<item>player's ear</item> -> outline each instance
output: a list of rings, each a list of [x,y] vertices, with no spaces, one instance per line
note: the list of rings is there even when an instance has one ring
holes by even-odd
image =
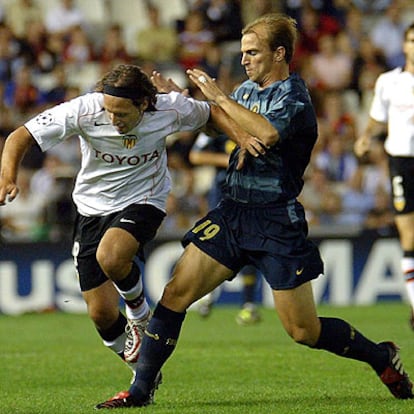
[[[273,61],[276,62],[280,62],[284,60],[286,51],[284,47],[279,45],[273,53]]]
[[[149,104],[148,100],[146,98],[140,105],[139,107],[142,112],[143,112],[148,108]]]

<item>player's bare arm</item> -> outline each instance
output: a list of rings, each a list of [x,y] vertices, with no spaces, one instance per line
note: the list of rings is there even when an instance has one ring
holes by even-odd
[[[237,120],[238,125],[249,134],[259,140],[267,147],[274,145],[279,139],[278,131],[270,124],[266,118],[261,115],[251,111],[239,104],[226,95],[217,85],[215,81],[204,72],[198,69],[186,70],[190,80],[202,91],[206,98],[213,102],[218,106],[233,120]]]
[[[367,125],[363,133],[358,138],[355,142],[354,147],[354,151],[357,156],[361,157],[368,153],[370,149],[372,136],[373,137],[380,134],[386,131],[387,127],[387,124],[377,121],[370,117],[368,121]]]
[[[10,134],[5,143],[2,155],[0,177],[0,205],[4,205],[8,201],[10,202],[14,200],[18,194],[19,190],[16,183],[19,165],[24,155],[30,146],[33,145],[34,141],[32,137],[25,127],[22,126]]]

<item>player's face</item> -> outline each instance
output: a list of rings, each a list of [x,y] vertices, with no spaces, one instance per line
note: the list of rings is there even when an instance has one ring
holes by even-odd
[[[274,54],[270,49],[267,43],[259,38],[256,33],[246,33],[241,40],[241,48],[242,56],[241,63],[244,67],[247,75],[249,79],[257,83],[263,88],[274,81]]]
[[[112,124],[118,131],[121,135],[127,133],[137,125],[142,118],[144,110],[147,108],[147,102],[138,107],[134,105],[131,99],[118,97],[110,95],[104,94],[104,107]]]

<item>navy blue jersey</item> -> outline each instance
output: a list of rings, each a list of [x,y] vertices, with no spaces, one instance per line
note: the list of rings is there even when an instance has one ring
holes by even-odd
[[[236,167],[240,148],[236,147],[231,155],[226,182],[225,196],[240,202],[258,204],[288,201],[297,197],[303,188],[303,174],[309,162],[312,150],[317,138],[317,121],[316,116],[309,93],[302,79],[296,74],[291,74],[286,80],[277,82],[262,90],[258,88],[257,84],[249,80],[245,81],[234,92],[232,96],[237,102],[252,111],[263,115],[278,131],[281,140],[264,154],[256,158],[248,155],[245,164],[241,170],[237,171]]]

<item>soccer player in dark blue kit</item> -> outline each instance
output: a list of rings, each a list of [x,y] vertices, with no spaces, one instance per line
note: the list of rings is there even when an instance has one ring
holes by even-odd
[[[401,399],[413,398],[412,384],[399,359],[398,348],[392,341],[374,343],[348,323],[338,318],[318,317],[312,291],[311,280],[323,275],[323,265],[317,246],[307,238],[308,231],[303,208],[296,199],[302,189],[304,172],[310,160],[311,152],[317,138],[317,121],[309,94],[304,83],[297,74],[290,74],[289,69],[297,33],[294,20],[284,15],[270,14],[258,18],[243,29],[241,43],[242,63],[249,79],[240,85],[230,97],[219,89],[214,79],[197,69],[187,71],[190,78],[211,103],[212,117],[223,132],[233,139],[234,131],[241,130],[256,138],[259,145],[245,144],[241,138],[230,159],[224,197],[220,204],[203,218],[183,237],[185,249],[179,260],[156,308],[144,336],[135,379],[129,390],[97,406],[96,408],[140,407],[150,404],[160,380],[160,370],[175,348],[187,308],[194,302],[227,280],[232,279],[244,265],[251,264],[260,270],[272,290],[277,313],[285,329],[295,342],[316,349],[323,349],[343,357],[367,362],[395,397]]]

